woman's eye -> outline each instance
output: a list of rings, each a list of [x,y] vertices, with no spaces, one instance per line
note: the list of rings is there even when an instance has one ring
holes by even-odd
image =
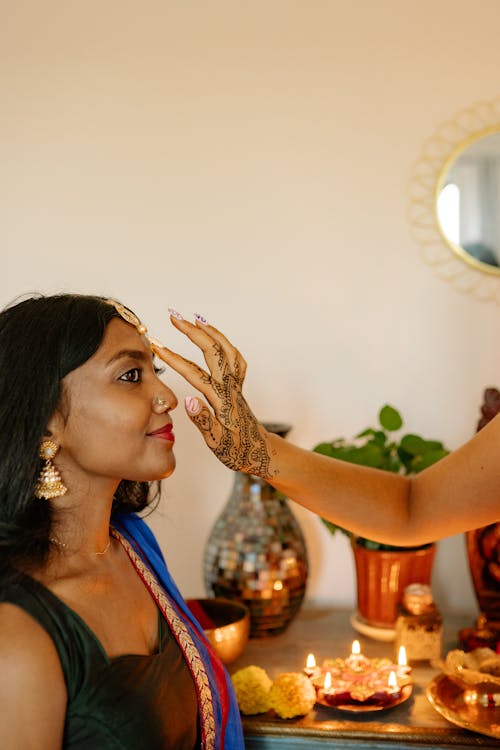
[[[155,374],[158,376],[164,373],[166,368],[165,367],[161,367],[155,366],[154,369]]]
[[[142,373],[140,368],[132,368],[126,372],[121,375],[119,379],[128,382],[140,382]]]

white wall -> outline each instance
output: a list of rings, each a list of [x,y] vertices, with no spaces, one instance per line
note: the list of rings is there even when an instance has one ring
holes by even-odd
[[[456,447],[474,432],[484,386],[499,384],[499,308],[461,295],[435,276],[422,261],[407,220],[410,172],[425,140],[446,120],[468,105],[498,96],[500,6],[496,0],[380,0],[376,3],[353,0],[156,1],[110,0],[5,0],[0,6],[1,101],[0,136],[0,234],[2,261],[0,304],[23,292],[71,290],[117,296],[138,312],[154,334],[186,353],[191,351],[167,323],[167,306],[174,305],[187,316],[199,310],[235,340],[250,363],[246,393],[261,419],[290,421],[294,426],[291,439],[305,447],[340,434],[349,436],[375,419],[379,407],[387,401],[402,409],[408,428]],[[165,486],[162,505],[152,522],[184,595],[203,595],[201,560],[206,537],[228,494],[233,476],[210,455],[180,408],[175,415],[178,469]],[[297,508],[312,554],[309,597],[350,605],[354,594],[350,551],[344,538],[330,539],[314,515]],[[462,536],[440,543],[434,579],[435,594],[442,608],[476,612],[466,565]],[[166,376],[180,397],[192,391],[175,375]]]

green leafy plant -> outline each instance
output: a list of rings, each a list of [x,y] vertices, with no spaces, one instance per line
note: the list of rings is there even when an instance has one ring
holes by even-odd
[[[404,475],[415,474],[430,466],[446,456],[449,452],[440,441],[425,439],[418,435],[409,433],[399,437],[392,434],[399,432],[403,426],[403,420],[398,410],[389,405],[384,405],[378,415],[379,428],[366,428],[356,436],[353,441],[348,441],[344,438],[338,438],[330,442],[324,442],[313,447],[315,452],[341,460]],[[360,537],[356,537],[357,543],[371,549],[392,550],[399,548]],[[351,532],[323,518],[323,522],[333,535],[337,530],[352,538],[356,536]]]

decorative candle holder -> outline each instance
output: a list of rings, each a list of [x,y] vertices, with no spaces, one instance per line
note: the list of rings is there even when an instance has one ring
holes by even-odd
[[[361,653],[359,643],[355,640],[350,656],[345,659],[327,659],[312,679],[317,692],[318,702],[327,706],[349,710],[374,710],[391,707],[407,699],[412,691],[411,668],[405,663],[394,664],[389,658],[368,658]],[[401,654],[402,661],[406,662],[406,656]]]

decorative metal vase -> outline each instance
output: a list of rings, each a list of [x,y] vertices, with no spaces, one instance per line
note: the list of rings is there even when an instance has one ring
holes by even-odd
[[[238,600],[250,609],[250,637],[264,637],[278,634],[284,631],[300,608],[304,597],[308,572],[307,550],[301,529],[285,497],[265,481],[257,477],[236,472],[231,494],[223,511],[216,521],[207,543],[204,558],[204,577],[208,595]],[[265,425],[267,430],[285,437],[291,427],[287,425]]]
[[[486,646],[495,649],[500,648],[500,522],[497,521],[486,526],[465,532],[467,553],[472,582],[480,612],[475,627],[462,629],[459,635],[461,644],[465,650]],[[477,425],[478,432],[500,413],[500,390],[490,386],[484,390],[481,416]]]
[[[468,558],[473,586],[480,611],[489,625],[500,632],[500,521],[480,528],[466,532],[466,539]]]

